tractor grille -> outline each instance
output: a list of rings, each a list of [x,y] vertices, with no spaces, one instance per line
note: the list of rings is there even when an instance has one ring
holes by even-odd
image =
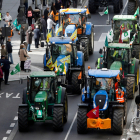
[[[42,103],[40,102],[35,102],[35,107],[39,107],[40,110],[40,108]]]
[[[71,37],[72,33],[67,33],[67,36],[70,37]]]
[[[95,99],[96,105],[97,106],[99,106],[99,109],[103,109],[106,99],[106,96],[104,95],[97,95]]]

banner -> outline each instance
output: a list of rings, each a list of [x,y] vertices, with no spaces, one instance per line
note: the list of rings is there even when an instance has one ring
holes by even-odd
[[[10,74],[13,75],[21,71],[20,70],[20,69],[19,62],[11,72]]]
[[[67,56],[60,60],[63,64],[65,62],[66,63],[70,63],[70,55]]]

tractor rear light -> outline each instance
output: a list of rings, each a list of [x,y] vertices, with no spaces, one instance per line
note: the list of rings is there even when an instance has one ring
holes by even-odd
[[[27,92],[27,95],[29,95],[29,92]]]
[[[57,91],[56,94],[57,95],[58,95]]]
[[[90,65],[89,67],[88,65],[88,70],[91,69]]]

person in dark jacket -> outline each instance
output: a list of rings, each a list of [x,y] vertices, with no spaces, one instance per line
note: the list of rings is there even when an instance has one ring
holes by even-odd
[[[4,65],[3,66],[2,69],[4,73],[5,85],[9,85],[8,81],[9,73],[10,66],[11,62],[9,61],[7,60],[9,59],[5,59],[5,56],[1,56],[0,63]]]
[[[33,14],[33,11],[31,6],[30,5],[27,12],[28,24],[30,27],[32,23]]]
[[[12,47],[11,43],[11,38],[8,37],[7,46],[8,59],[9,60],[10,58],[12,65],[13,63],[12,50],[13,45]]]
[[[40,30],[38,27],[38,25],[36,25],[36,28],[34,30],[34,36],[35,44],[35,48],[38,48],[39,42],[39,38],[41,37]]]
[[[61,4],[60,0],[57,0],[55,6],[55,7],[58,12],[61,8]]]
[[[48,5],[44,11],[44,18],[46,22],[47,25],[47,21],[49,12],[49,8]]]
[[[22,26],[18,34],[20,35],[20,36],[21,43],[22,45],[25,40],[25,35],[26,37],[25,30],[25,26]]]
[[[44,15],[42,15],[40,20],[42,28],[41,28],[44,35],[44,39],[46,40],[46,23],[44,17]]]

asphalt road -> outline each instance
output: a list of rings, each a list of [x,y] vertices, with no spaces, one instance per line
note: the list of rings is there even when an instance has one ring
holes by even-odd
[[[82,96],[78,95],[69,95],[68,98],[68,121],[64,126],[64,131],[59,133],[53,132],[52,126],[51,122],[46,121],[45,123],[34,123],[36,124],[30,126],[29,131],[25,133],[20,133],[15,127],[10,127],[11,123],[16,123],[11,125],[13,125],[13,126],[17,123],[17,117],[16,119],[18,108],[18,104],[20,104],[21,103],[22,93],[23,88],[26,86],[26,79],[23,84],[19,84],[18,82],[10,82],[10,86],[3,86],[3,89],[1,93],[0,91],[0,139],[5,140],[9,136],[10,132],[6,130],[14,130],[15,135],[13,139],[9,139],[12,140],[47,140],[45,139],[52,140],[99,140],[119,140],[123,137],[121,136],[117,136],[113,135],[110,131],[101,131],[89,130],[88,134],[84,135],[81,135],[77,134],[77,126],[76,113],[78,108],[77,105],[80,101]],[[95,35],[95,40],[94,44],[95,46],[93,55],[90,56],[88,61],[85,62],[85,67],[87,72],[87,66],[91,66],[91,68],[95,68],[95,62],[99,56],[100,56],[98,52],[100,48],[102,48],[104,45],[105,36],[111,27],[110,25],[106,25],[107,15],[105,15],[101,17],[98,12],[104,11],[103,10],[103,8],[99,8],[99,10],[93,16],[92,14],[91,19],[88,20],[91,22],[95,25],[94,29]],[[32,65],[36,66],[42,69],[43,67],[42,60],[43,62],[43,56],[45,49],[40,49],[42,50],[33,50],[33,52],[29,54],[32,59]],[[113,11],[113,7],[109,5],[109,17],[110,19],[114,16]],[[130,120],[128,120],[128,122],[124,129],[124,137],[125,135],[125,131],[129,128]],[[133,101],[132,100],[128,100],[128,113],[130,108]],[[126,14],[126,7],[119,13],[122,14]],[[13,54],[14,60],[18,59],[18,58],[17,54]],[[125,7],[127,0],[123,0],[124,4]],[[132,115],[130,112],[129,116]],[[17,97],[18,98],[13,98],[13,97]]]

